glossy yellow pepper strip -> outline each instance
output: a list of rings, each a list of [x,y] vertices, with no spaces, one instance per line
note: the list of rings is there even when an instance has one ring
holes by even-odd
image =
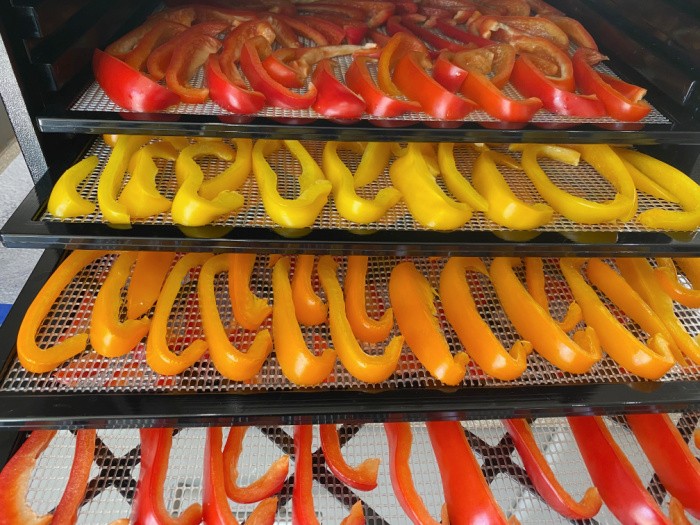
[[[79,162],[66,170],[61,176],[52,189],[48,202],[47,209],[54,217],[61,218],[69,218],[92,214],[96,210],[96,205],[92,202],[80,196],[77,190],[78,185],[95,169],[98,164],[98,158],[95,156],[89,156]]]
[[[237,253],[229,255],[229,293],[235,321],[247,330],[257,330],[272,313],[272,308],[265,299],[257,297],[250,288],[250,278],[255,264],[256,254],[243,254]]]
[[[189,145],[180,151],[175,167],[175,172],[178,186],[181,186],[184,182],[193,172],[202,171],[201,166],[196,161],[196,159],[207,156],[216,158],[222,161],[228,162],[232,162],[236,156],[236,152],[228,145],[220,141],[213,142],[196,142]]]
[[[663,187],[645,175],[640,171],[620,154],[621,148],[613,148],[613,149],[627,169],[637,190],[648,194],[659,199],[674,203],[678,203],[678,199],[673,194],[669,192]]]
[[[104,256],[107,252],[97,251],[85,251],[79,250],[71,253],[51,275],[33,301],[26,312],[17,335],[17,352],[19,360],[23,367],[30,372],[41,373],[51,371],[67,360],[84,351],[87,344],[88,335],[85,331],[69,337],[49,348],[41,349],[36,343],[36,335],[42,323],[51,309],[54,303],[61,293],[81,270],[94,261]]]
[[[368,256],[347,256],[347,265],[344,283],[345,305],[346,314],[353,333],[360,340],[372,343],[377,343],[386,339],[389,335],[394,325],[393,312],[392,308],[386,309],[379,319],[373,319],[367,314],[365,283],[368,264]]]
[[[213,199],[223,191],[227,191],[236,190],[243,185],[251,172],[252,162],[252,140],[248,139],[234,139],[233,142],[236,146],[235,159],[233,163],[222,172],[210,179],[205,180],[202,184],[199,192],[201,196],[207,199]],[[218,144],[216,143],[202,143],[205,144]]]
[[[124,322],[119,321],[119,312],[121,304],[121,290],[125,286],[131,270],[137,256],[137,252],[122,252],[114,262],[98,294],[93,307],[89,332],[90,344],[97,353],[103,356],[112,358],[122,356],[133,350],[148,332],[151,322],[149,318],[133,319],[128,319]]]
[[[440,143],[438,147],[438,152],[437,156],[441,173],[449,190],[459,201],[464,203],[474,210],[484,212],[488,211],[488,203],[486,199],[478,193],[463,174],[457,169],[454,153],[455,144],[451,143]],[[518,167],[517,163],[513,161],[514,167]]]
[[[486,276],[490,274],[481,259],[469,257],[452,257],[446,262],[440,277],[440,296],[446,318],[455,330],[461,342],[471,357],[487,375],[506,381],[518,378],[525,371],[527,364],[527,356],[532,352],[532,343],[520,339],[514,343],[510,351],[506,350],[479,313],[470,290],[466,277],[466,271],[474,271]]]
[[[483,151],[475,161],[472,176],[472,182],[475,188],[486,200],[488,204],[487,217],[494,222],[513,230],[532,230],[548,223],[552,220],[554,209],[543,203],[530,204],[520,199],[513,193],[505,179],[496,165],[511,165],[507,160],[508,156],[491,151]]]
[[[679,280],[675,264],[671,258],[657,258],[657,262],[658,266],[654,269],[654,273],[657,280],[663,291],[675,301],[689,308],[700,308],[700,290],[693,288],[688,288],[682,284]]]
[[[584,259],[562,258],[560,262],[560,268],[576,300],[581,306],[586,324],[594,329],[600,339],[603,349],[621,366],[630,372],[644,378],[654,380],[663,376],[676,362],[669,345],[663,333],[655,333],[651,335],[646,345],[637,339],[625,326],[621,324],[600,299],[595,291],[585,280],[580,272]]]
[[[139,251],[136,259],[136,263],[133,269],[126,295],[127,313],[127,319],[137,319],[148,312],[157,300],[166,277],[176,256],[174,252]]]
[[[116,145],[116,142],[119,137],[119,135],[115,134],[103,134],[102,137],[105,144],[112,148]]]
[[[321,355],[315,355],[308,349],[296,317],[289,278],[290,263],[288,257],[283,257],[275,265],[273,269],[273,317],[272,321],[275,352],[283,374],[294,384],[302,386],[311,386],[319,384],[331,374],[335,365],[336,357],[335,350],[325,347]]]
[[[221,254],[208,259],[203,265],[198,278],[198,298],[203,328],[208,346],[210,357],[216,368],[224,377],[236,381],[244,381],[253,378],[260,370],[272,349],[272,340],[269,332],[266,328],[257,334],[246,352],[242,352],[232,345],[227,332],[223,325],[218,310],[214,282],[217,274],[229,271],[231,254]]]
[[[178,155],[174,147],[166,142],[160,142],[145,146],[133,155],[130,162],[130,168],[131,176],[121,193],[117,202],[125,206],[131,218],[143,218],[167,212],[173,203],[158,191],[156,184],[156,177],[159,170],[153,159],[158,158],[171,161],[175,161]]]
[[[472,211],[466,204],[455,201],[443,191],[437,183],[424,156],[420,144],[409,143],[404,154],[394,160],[389,171],[392,183],[401,193],[411,214],[418,223],[427,228],[438,230],[454,230],[464,225],[472,217]]]
[[[158,139],[164,142],[166,142],[173,146],[177,151],[181,151],[190,145],[190,142],[188,138],[183,136],[158,136]]]
[[[297,141],[258,140],[253,147],[252,159],[253,169],[261,198],[266,211],[275,223],[287,228],[305,228],[313,224],[327,202],[332,186],[331,182],[326,180],[321,169],[302,144]],[[278,178],[266,158],[279,150],[284,145],[301,165],[301,173],[298,177],[300,193],[296,199],[288,199],[281,196],[277,188]]]
[[[391,151],[392,143],[384,142],[372,142],[361,144],[361,149],[355,151],[363,155],[353,177],[353,183],[355,188],[360,188],[372,183],[382,174],[389,163],[391,156]]]
[[[688,278],[695,289],[700,289],[700,258],[674,258],[675,263],[680,267],[687,278]]]
[[[541,258],[525,258],[527,290],[536,302],[546,311],[550,312],[549,303],[545,289],[545,279],[543,262]],[[574,301],[569,306],[566,315],[562,321],[557,321],[562,330],[566,332],[572,331],[582,319],[582,314],[581,307]]]
[[[337,150],[347,148],[346,143],[328,141],[325,146],[322,157],[322,165],[325,176],[331,182],[335,206],[340,216],[347,220],[360,224],[368,224],[377,221],[383,217],[387,210],[396,205],[401,198],[401,192],[394,187],[381,188],[373,199],[366,199],[356,194],[353,176],[351,172],[338,155]],[[386,167],[387,163],[382,168]]]
[[[156,372],[163,375],[175,375],[182,372],[200,359],[208,347],[207,341],[198,338],[177,355],[169,349],[167,341],[168,322],[172,308],[184,279],[192,269],[204,264],[213,255],[205,253],[188,253],[178,260],[167,277],[155,307],[146,347],[146,359],[149,366]]]
[[[130,224],[130,217],[126,207],[116,200],[123,181],[124,174],[127,169],[129,161],[134,154],[152,138],[145,136],[119,135],[107,163],[100,176],[98,184],[98,202],[101,213],[108,223],[117,224]]]
[[[296,257],[294,272],[291,284],[292,294],[296,316],[301,324],[309,326],[314,326],[319,325],[325,322],[327,318],[328,308],[327,304],[318,296],[314,289],[312,278],[315,257],[312,255],[300,255]]]
[[[572,340],[551,317],[548,312],[539,305],[527,291],[512,268],[522,263],[518,258],[494,258],[490,270],[491,278],[503,308],[518,332],[533,344],[536,351],[551,363],[563,370],[575,374],[585,373],[602,358],[602,354],[597,334],[593,328],[588,327],[575,333]]]
[[[394,336],[386,347],[383,355],[369,355],[365,353],[354,336],[346,314],[345,302],[342,289],[337,277],[337,264],[329,255],[321,257],[318,264],[319,277],[329,302],[329,322],[332,341],[335,349],[341,362],[352,376],[367,383],[379,383],[389,378],[395,372],[404,342],[403,336]]]

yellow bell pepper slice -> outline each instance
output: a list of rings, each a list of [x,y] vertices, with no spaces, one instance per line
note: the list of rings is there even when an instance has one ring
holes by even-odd
[[[175,172],[178,186],[181,186],[188,177],[194,172],[203,170],[195,159],[207,156],[214,157],[226,162],[232,162],[236,156],[236,152],[228,145],[220,141],[214,142],[196,142],[185,147],[179,154],[175,167]]]
[[[145,146],[133,155],[130,162],[131,177],[120,194],[118,202],[124,206],[132,218],[144,218],[167,212],[173,203],[158,191],[156,184],[156,177],[158,173],[158,167],[153,159],[158,158],[174,162],[178,155],[177,151],[171,144],[160,142]]]
[[[246,381],[257,375],[272,349],[272,341],[270,332],[266,329],[256,334],[255,338],[246,352],[242,352],[232,345],[227,332],[223,325],[219,314],[214,286],[214,282],[216,275],[230,270],[231,254],[221,254],[208,259],[202,267],[198,280],[198,298],[203,328],[208,346],[210,357],[216,368],[224,377],[236,381]]]
[[[451,143],[439,143],[437,157],[441,174],[449,190],[459,201],[464,203],[476,211],[486,212],[488,209],[488,201],[481,195],[480,195],[463,174],[459,172],[454,155],[455,144]],[[513,160],[511,167],[519,168],[518,164]]]
[[[337,211],[345,219],[360,224],[367,224],[375,222],[383,217],[387,210],[396,205],[401,198],[401,192],[394,187],[381,188],[373,199],[366,199],[356,194],[353,175],[338,154],[338,149],[350,149],[348,143],[328,141],[325,146],[322,157],[322,165],[325,176],[331,182],[334,201]],[[381,172],[389,164],[379,165],[379,158],[372,163]],[[363,156],[363,160],[372,156],[365,150]]]
[[[166,277],[176,256],[175,252],[163,252],[141,251],[137,253],[135,265],[133,269],[126,295],[127,319],[137,319],[148,312],[157,300]]]
[[[116,145],[116,142],[120,135],[116,134],[103,134],[102,137],[106,145],[112,148]]]
[[[25,369],[33,373],[43,373],[53,370],[65,361],[84,351],[87,345],[88,333],[82,332],[66,338],[49,348],[41,349],[36,342],[36,335],[42,323],[50,311],[56,300],[62,292],[82,269],[106,255],[104,251],[88,251],[78,250],[71,253],[50,276],[27,310],[19,329],[16,342],[18,359]]]
[[[466,204],[456,201],[446,194],[437,183],[424,154],[422,146],[416,143],[409,143],[405,149],[405,153],[397,158],[392,164],[389,171],[392,183],[401,193],[411,214],[418,223],[427,228],[438,230],[453,230],[459,228],[471,219],[472,211]]]
[[[253,147],[252,159],[253,169],[261,198],[267,213],[274,222],[284,227],[297,229],[309,227],[313,224],[325,205],[332,188],[331,182],[325,179],[322,170],[300,142],[292,140],[283,141],[271,140],[258,140]],[[282,197],[277,189],[278,177],[268,162],[266,158],[285,146],[301,165],[301,173],[298,177],[300,192],[298,198],[290,199]]]
[[[316,293],[314,289],[312,276],[315,258],[315,255],[300,255],[296,257],[294,271],[291,284],[292,294],[296,316],[301,324],[309,326],[314,326],[322,324],[327,320],[328,306]]]
[[[360,188],[372,183],[383,173],[391,158],[391,153],[392,143],[384,142],[372,142],[368,143],[360,143],[360,148],[353,150],[362,156],[354,175],[353,182],[355,188]]]
[[[92,214],[96,210],[96,205],[92,202],[80,196],[77,190],[78,185],[98,166],[98,157],[94,156],[90,156],[82,160],[65,171],[53,187],[48,202],[47,209],[54,217],[61,218],[69,218]]]
[[[360,340],[372,343],[377,343],[386,339],[389,335],[394,325],[393,308],[386,309],[379,319],[373,319],[367,314],[365,282],[368,264],[368,256],[347,256],[347,263],[344,283],[345,307],[347,317],[354,335]]]
[[[235,159],[231,165],[222,172],[214,177],[203,182],[199,192],[201,196],[207,199],[213,199],[223,191],[237,190],[243,185],[251,172],[252,164],[252,140],[248,139],[233,139],[233,142],[236,147],[235,155]],[[211,145],[216,143],[202,143]]]
[[[403,336],[396,336],[391,339],[382,355],[369,355],[364,352],[354,336],[346,314],[345,303],[343,292],[337,277],[337,264],[331,256],[321,256],[318,265],[319,277],[327,298],[329,306],[329,321],[331,337],[334,347],[341,362],[352,376],[367,383],[378,383],[386,380],[395,372],[401,353],[404,340]]]
[[[97,353],[103,356],[111,358],[122,356],[134,349],[149,330],[151,322],[149,318],[133,319],[128,319],[122,323],[119,319],[119,312],[121,304],[121,291],[125,286],[130,274],[131,269],[137,258],[137,252],[122,252],[114,262],[98,294],[93,307],[89,332],[90,344]]]
[[[272,308],[265,299],[260,298],[255,295],[249,285],[256,258],[256,254],[237,254],[230,254],[229,263],[229,294],[235,320],[246,330],[257,330],[272,313]]]
[[[157,138],[161,141],[166,142],[173,146],[177,151],[181,151],[190,145],[190,142],[188,138],[183,136],[158,136]]]
[[[678,199],[673,194],[669,192],[663,187],[651,179],[646,176],[620,154],[621,151],[625,151],[621,148],[613,148],[613,149],[627,169],[637,190],[648,194],[659,199],[665,200],[672,203],[678,203]]]
[[[549,301],[546,294],[545,285],[544,266],[541,258],[529,258],[525,258],[527,290],[536,302],[546,311],[550,311],[549,305]],[[562,321],[557,321],[562,330],[566,332],[573,330],[578,323],[582,320],[582,312],[580,307],[574,300],[569,306],[566,315]]]
[[[529,204],[517,197],[512,191],[496,165],[512,166],[512,159],[506,155],[486,150],[481,153],[474,163],[472,178],[472,182],[476,190],[486,199],[488,206],[486,214],[489,219],[498,224],[513,230],[531,230],[543,226],[551,221],[554,211],[550,206],[541,203]]]
[[[213,255],[204,253],[188,253],[179,259],[168,275],[156,304],[146,345],[146,360],[149,366],[157,373],[164,375],[176,375],[182,372],[200,359],[209,346],[205,340],[197,339],[177,355],[169,349],[167,341],[168,322],[173,305],[180,290],[181,285],[187,274],[193,269],[204,264]]]

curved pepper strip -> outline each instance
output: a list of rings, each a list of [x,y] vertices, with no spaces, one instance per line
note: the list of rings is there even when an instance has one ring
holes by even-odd
[[[368,256],[347,256],[345,280],[344,279],[345,310],[348,322],[354,335],[360,340],[372,343],[377,343],[386,339],[389,335],[394,325],[393,308],[386,309],[379,319],[373,319],[368,315],[366,305],[365,281],[368,264]]]
[[[241,487],[237,485],[238,470],[237,466],[239,458],[242,452],[244,439],[248,426],[237,426],[230,428],[223,454],[223,460],[222,464],[224,473],[223,482],[227,497],[233,501],[243,504],[255,503],[270,497],[280,491],[288,475],[289,463],[289,456],[285,454],[274,461],[266,472],[257,480],[245,487]]]
[[[655,197],[673,203],[678,203],[678,199],[659,184],[646,176],[633,165],[620,155],[620,159],[624,165],[631,177],[636,189]],[[618,154],[621,148],[612,148]]]
[[[337,263],[329,256],[322,256],[319,261],[318,266],[319,277],[327,298],[329,307],[329,321],[331,338],[336,351],[341,362],[353,377],[368,383],[379,383],[386,380],[395,372],[402,350],[404,339],[401,335],[392,338],[382,355],[369,355],[364,352],[354,336],[345,311],[345,302],[342,289],[336,275]]]
[[[370,491],[377,487],[377,479],[380,459],[376,458],[369,458],[356,467],[351,467],[345,460],[342,455],[338,432],[335,424],[321,424],[319,427],[320,441],[324,458],[327,466],[336,477],[342,482],[352,488],[363,491]]]
[[[121,290],[126,284],[132,266],[136,260],[137,252],[121,252],[112,266],[98,294],[93,307],[89,330],[91,347],[99,354],[111,358],[122,356],[126,354],[136,347],[149,330],[151,322],[149,318],[133,319],[128,319],[122,323],[119,319],[119,312],[121,305]]]
[[[466,98],[473,101],[491,116],[504,122],[511,122],[522,123],[529,122],[532,118],[543,106],[542,101],[534,96],[523,100],[513,99],[504,94],[487,76],[475,71],[470,71],[461,86],[460,91]]]
[[[92,202],[80,196],[77,190],[78,185],[89,175],[92,173],[97,166],[99,161],[96,156],[90,156],[83,159],[79,162],[66,170],[61,176],[52,189],[47,206],[47,211],[57,218],[69,218],[92,214],[96,210],[96,205]]]
[[[188,253],[179,259],[168,275],[156,304],[146,345],[146,359],[149,366],[156,372],[163,375],[175,375],[180,373],[200,359],[209,346],[205,340],[197,339],[177,355],[168,348],[167,337],[167,329],[170,313],[185,276],[193,269],[205,263],[213,255],[204,253]]]
[[[155,49],[188,29],[188,26],[181,23],[165,19],[151,19],[140,27],[131,32],[134,33],[147,26],[149,31],[126,53],[117,57],[122,60],[136,70],[141,70],[145,68],[147,59],[151,52]],[[112,44],[105,49],[109,53]],[[128,38],[128,34],[121,38]]]
[[[95,452],[96,429],[81,429],[76,432],[76,441],[74,454],[68,481],[60,501],[53,514],[51,525],[72,525],[76,523],[78,510],[85,496],[90,476],[90,471],[93,463]]]
[[[420,273],[412,263],[407,261],[399,264],[392,270],[389,285],[390,300],[399,329],[410,349],[432,376],[448,385],[457,385],[463,380],[469,360],[468,356],[463,350],[453,356],[436,317],[436,309],[433,298],[434,292],[426,278]]]
[[[533,344],[536,351],[546,359],[559,368],[573,374],[585,373],[601,359],[602,355],[599,341],[595,329],[588,327],[575,333],[572,340],[560,327],[558,323],[539,305],[527,291],[512,268],[521,264],[519,258],[494,258],[490,270],[490,275],[500,301],[504,309],[517,331]]]
[[[257,330],[272,313],[272,308],[266,300],[258,297],[253,293],[250,287],[250,278],[255,264],[256,254],[237,254],[229,254],[229,293],[235,321],[247,330]]]
[[[283,257],[275,265],[273,269],[273,293],[274,297],[273,306],[273,337],[275,344],[275,352],[282,371],[287,378],[294,383],[301,386],[310,386],[318,384],[325,380],[330,374],[335,366],[336,352],[329,348],[324,348],[322,354],[317,356],[312,353],[306,345],[296,316],[289,277],[290,263],[288,257]]]
[[[165,74],[166,84],[169,89],[180,97],[181,101],[188,104],[202,104],[208,99],[209,93],[208,87],[191,87],[189,82],[199,68],[205,64],[209,56],[217,52],[221,47],[221,43],[218,39],[203,32],[189,33],[204,24],[199,24],[177,37],[178,44],[173,51],[170,61]],[[221,24],[225,29],[227,24]]]
[[[315,513],[313,497],[312,446],[313,427],[309,425],[296,425],[294,429],[295,475],[292,497],[292,522],[307,525],[320,525]]]
[[[129,169],[131,176],[121,193],[118,200],[119,204],[123,205],[131,218],[145,218],[167,212],[173,203],[159,192],[156,185],[156,179],[159,169],[153,159],[158,158],[174,162],[178,156],[178,152],[170,143],[160,142],[144,146],[131,157]]]
[[[511,437],[529,478],[535,487],[538,493],[550,507],[563,516],[573,520],[580,520],[593,518],[600,510],[602,503],[598,490],[594,487],[588,488],[581,500],[577,502],[565,490],[558,481],[537,444],[527,421],[523,419],[506,419],[503,423]]]
[[[312,225],[328,200],[328,196],[332,189],[331,181],[326,180],[321,169],[301,143],[293,140],[280,141],[274,140],[258,140],[253,147],[252,161],[254,173],[265,210],[272,220],[281,226],[288,228],[304,228]],[[299,197],[292,199],[283,198],[277,189],[277,175],[273,170],[266,158],[285,146],[301,165],[301,173],[298,177],[300,192]]]
[[[695,289],[700,288],[700,259],[694,258],[674,258],[675,263],[680,267]]]
[[[589,474],[609,510],[623,523],[670,524],[651,495],[646,490],[630,462],[616,443],[602,419],[596,416],[585,416],[567,418]]]
[[[340,119],[359,119],[364,113],[366,106],[364,100],[352,91],[335,76],[333,62],[329,59],[324,59],[319,62],[312,75],[311,81],[317,90],[317,96],[312,107],[318,113],[328,117]]]
[[[391,143],[385,142],[371,142],[362,145],[362,157],[354,174],[354,187],[359,188],[367,185],[375,181],[384,171],[391,157]]]
[[[641,377],[654,380],[663,376],[676,362],[670,347],[670,342],[663,333],[653,333],[646,345],[641,342],[622,324],[615,317],[600,299],[594,289],[588,285],[580,272],[584,260],[567,258],[559,261],[562,272],[576,300],[581,307],[586,324],[595,330],[605,351],[620,365],[631,372]]]
[[[137,253],[135,265],[129,283],[126,296],[127,314],[127,319],[137,319],[148,312],[157,300],[166,277],[176,256],[175,252],[159,252],[141,251]]]
[[[354,183],[354,178],[351,172],[341,159],[337,152],[339,148],[344,149],[349,147],[346,143],[328,141],[323,149],[322,164],[325,177],[332,183],[334,202],[338,213],[345,219],[360,224],[367,224],[379,221],[389,209],[398,203],[401,198],[401,192],[394,187],[381,188],[373,199],[366,199],[356,194]]]
[[[351,508],[350,514],[345,518],[341,521],[340,525],[365,525],[366,522],[363,509],[362,502],[358,500]]]
[[[507,351],[481,316],[476,306],[466,278],[466,271],[474,271],[488,277],[488,271],[483,261],[477,258],[451,257],[446,263],[440,276],[439,292],[445,315],[459,337],[460,341],[471,357],[482,369],[486,374],[501,380],[512,380],[522,375],[527,366],[527,358],[532,350],[532,343],[520,339],[512,345],[511,351]]]
[[[292,295],[294,306],[296,316],[300,323],[309,326],[314,326],[322,324],[327,321],[328,313],[328,306],[317,294],[314,289],[312,278],[315,256],[313,255],[300,255],[296,257],[294,273],[291,281]]]
[[[440,142],[438,146],[437,156],[440,172],[449,190],[459,201],[464,203],[474,210],[485,212],[488,210],[489,206],[485,198],[477,192],[467,179],[457,168],[454,153],[455,143]],[[513,163],[515,167],[518,164]]]
[[[107,252],[78,250],[72,252],[50,276],[27,310],[19,329],[17,337],[17,355],[20,362],[27,371],[34,373],[43,373],[53,370],[65,361],[86,350],[88,336],[86,332],[79,333],[64,339],[50,348],[40,349],[36,343],[36,334],[57,298],[83,268],[104,256]]]
[[[670,259],[664,258],[657,258],[657,267],[654,271],[655,276],[659,284],[665,293],[675,301],[689,308],[700,308],[700,291],[694,288],[690,289],[680,283],[674,262]]]
[[[212,54],[209,57],[205,65],[205,74],[206,82],[209,87],[209,96],[211,100],[224,109],[235,114],[251,114],[256,113],[264,107],[266,99],[262,93],[255,91],[248,90],[242,78],[238,75],[238,82],[234,82],[225,75],[222,70],[220,55]]]
[[[257,375],[272,349],[272,341],[269,331],[265,329],[258,333],[246,352],[241,352],[231,344],[228,333],[222,324],[217,306],[214,282],[217,274],[230,270],[230,261],[231,255],[221,254],[208,259],[203,265],[198,278],[198,298],[201,315],[202,325],[209,351],[210,357],[219,373],[231,380],[238,381],[246,381]]]
[[[417,38],[405,32],[398,32],[393,35],[386,44],[382,46],[382,49],[377,66],[377,83],[380,89],[389,95],[395,97],[402,96],[403,92],[397,87],[392,78],[392,74],[396,65],[401,58],[408,53],[415,51],[420,52],[421,61],[426,62],[428,51],[424,44]],[[429,61],[423,65],[430,66]]]
[[[234,162],[223,171],[214,177],[204,181],[200,187],[199,194],[206,199],[213,199],[222,192],[236,190],[245,183],[251,171],[252,165],[252,150],[253,142],[249,139],[232,139],[236,149]]]
[[[566,33],[570,40],[574,42],[579,48],[588,48],[597,51],[598,47],[597,44],[592,36],[579,21],[572,18],[557,15],[552,13],[553,14],[544,14],[543,16],[556,24],[560,29]]]
[[[544,265],[541,258],[533,257],[528,257],[525,259],[526,271],[526,282],[528,292],[533,298],[545,311],[549,311],[549,302],[546,294],[545,287]],[[574,300],[569,306],[566,314],[563,320],[558,321],[559,326],[566,332],[574,330],[576,325],[582,321],[582,313],[581,308]]]

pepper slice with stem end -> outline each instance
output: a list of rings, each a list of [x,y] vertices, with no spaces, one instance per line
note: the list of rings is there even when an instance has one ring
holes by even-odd
[[[312,425],[296,425],[294,429],[295,475],[292,497],[292,522],[307,525],[319,525],[314,508],[313,492],[312,449],[311,451],[313,430]]]
[[[314,326],[322,324],[327,321],[328,313],[328,306],[316,293],[313,286],[313,272],[315,257],[314,255],[298,255],[296,258],[294,272],[291,283],[294,306],[296,316],[300,323],[309,326]]]
[[[235,253],[229,255],[229,293],[235,321],[247,330],[257,330],[272,313],[272,308],[266,300],[256,296],[250,288],[250,280],[256,259],[256,254],[243,254]]]
[[[374,319],[368,316],[366,305],[365,282],[368,264],[368,256],[347,256],[346,273],[344,281],[345,309],[348,321],[354,335],[360,340],[372,343],[377,343],[386,339],[389,335],[394,325],[393,308],[386,309],[379,319]]]
[[[327,466],[335,476],[348,486],[357,490],[366,491],[372,490],[377,487],[377,478],[380,461],[378,458],[373,458],[367,459],[356,467],[351,467],[345,460],[342,455],[338,432],[335,424],[320,424],[319,429],[320,439],[323,455]]]
[[[90,471],[93,463],[95,452],[96,429],[81,429],[76,432],[76,442],[72,465],[67,484],[60,501],[53,514],[51,525],[72,525],[76,523],[78,510],[85,496],[90,476]]]
[[[526,282],[528,292],[545,311],[549,311],[549,302],[546,294],[545,287],[544,265],[542,258],[532,257],[525,258],[526,274]],[[566,332],[573,330],[578,323],[582,321],[582,313],[581,308],[575,301],[570,303],[566,314],[563,320],[558,321],[559,326]]]
[[[440,172],[449,190],[459,201],[464,203],[474,210],[486,212],[489,207],[487,200],[475,190],[464,175],[457,169],[454,153],[455,144],[443,142],[438,145],[437,156]],[[518,164],[513,161],[513,164]]]
[[[127,290],[126,299],[128,319],[136,319],[148,312],[157,300],[166,277],[176,256],[175,252],[162,252],[138,251],[135,263]]]
[[[51,192],[47,206],[47,211],[57,218],[69,218],[92,214],[96,210],[96,205],[92,202],[82,197],[77,191],[77,187],[86,177],[92,173],[98,164],[98,158],[95,156],[90,156],[83,159],[79,162],[66,170],[55,184]]]
[[[124,187],[117,202],[125,207],[130,217],[140,219],[167,212],[173,203],[159,192],[156,185],[156,179],[159,169],[153,159],[158,158],[175,162],[178,156],[177,149],[165,141],[144,146],[133,155],[129,163],[130,179]]]
[[[675,301],[689,308],[700,308],[700,290],[693,288],[689,289],[680,283],[674,262],[669,258],[657,258],[656,261],[658,266],[655,268],[654,273],[657,280],[663,291]]]

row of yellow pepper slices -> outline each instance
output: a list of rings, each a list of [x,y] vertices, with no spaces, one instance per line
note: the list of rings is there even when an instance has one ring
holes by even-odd
[[[203,226],[239,209],[245,201],[238,191],[253,170],[264,209],[274,222],[285,228],[301,229],[313,226],[332,194],[337,212],[342,218],[357,224],[376,223],[402,199],[417,223],[428,229],[451,230],[463,227],[471,218],[474,211],[484,212],[491,221],[514,230],[532,230],[552,222],[556,213],[580,225],[630,221],[637,213],[637,190],[677,205],[679,210],[653,209],[638,214],[637,221],[647,228],[674,231],[694,231],[700,224],[700,186],[682,172],[663,162],[636,151],[599,144],[562,146],[514,143],[510,149],[521,153],[520,161],[482,145],[468,145],[477,150],[478,156],[472,166],[471,181],[457,167],[454,144],[411,143],[402,148],[398,144],[327,142],[322,152],[321,167],[299,141],[258,140],[234,139],[235,149],[220,140],[199,140],[191,145],[185,138],[168,138],[147,145],[150,137],[120,136],[114,142],[114,149],[98,181],[98,204],[106,222],[120,224],[170,211],[173,222],[185,226]],[[558,187],[542,168],[539,160],[543,157],[576,167],[582,158],[615,188],[617,194],[611,201],[597,202],[574,195]],[[95,204],[79,195],[77,187],[97,166],[97,157],[88,157],[68,170],[56,183],[48,203],[48,211],[56,217],[65,218],[94,213]],[[280,195],[278,176],[267,159],[285,147],[301,166],[297,181],[300,193],[294,199]],[[546,204],[528,202],[518,197],[511,189],[499,166],[524,172]],[[156,184],[158,169],[154,158],[174,162],[178,188],[172,201],[160,193]],[[232,164],[213,178],[206,179],[197,158],[213,157]],[[375,182],[388,166],[392,186],[382,188],[371,199],[359,195],[358,190]],[[353,174],[339,153],[345,150],[361,156],[357,169]],[[126,170],[132,175],[119,195]],[[450,194],[443,189],[437,177],[443,181]]]

